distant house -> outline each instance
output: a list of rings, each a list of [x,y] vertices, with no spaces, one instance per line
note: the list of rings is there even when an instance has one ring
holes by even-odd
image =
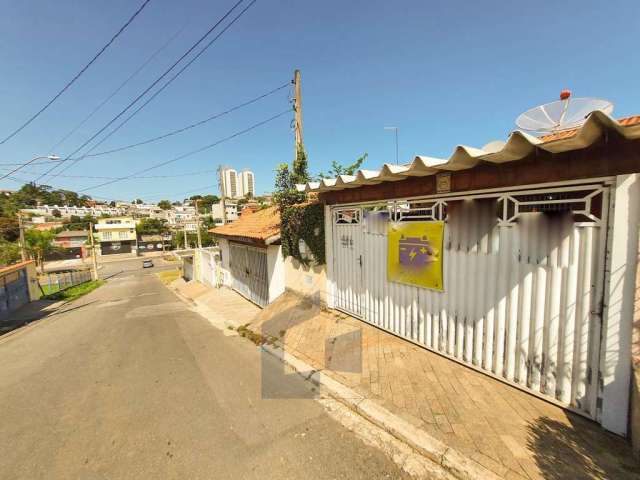
[[[209,230],[219,242],[223,280],[223,284],[232,288],[253,302],[261,306],[265,306],[273,301],[284,292],[285,287],[284,274],[284,265],[280,240],[280,216],[276,206],[261,210],[256,210],[252,208],[245,208],[237,221]]]
[[[86,247],[88,243],[89,233],[87,230],[72,230],[68,231],[63,231],[57,234],[53,243],[60,249],[48,259],[87,258],[87,251]]]
[[[119,254],[128,253],[137,254],[137,247],[136,224],[134,219],[130,217],[113,217],[99,219],[95,226],[96,232],[96,240],[100,245],[99,251],[101,255]]]

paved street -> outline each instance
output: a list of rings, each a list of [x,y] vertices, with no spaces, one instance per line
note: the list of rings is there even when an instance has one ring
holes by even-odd
[[[4,419],[0,424],[0,479],[120,479],[331,478],[405,478],[405,474],[379,450],[369,447],[327,414],[321,404],[313,400],[261,399],[261,375],[283,396],[306,388],[296,376],[285,380],[277,360],[262,360],[258,349],[242,337],[227,336],[190,310],[157,280],[154,269],[141,270],[141,260],[107,265],[101,275],[113,275],[108,284],[67,307],[67,311],[31,325],[0,340],[0,408]]]

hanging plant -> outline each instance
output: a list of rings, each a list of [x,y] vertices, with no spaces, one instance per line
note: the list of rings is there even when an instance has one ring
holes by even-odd
[[[305,203],[285,207],[281,214],[281,241],[284,258],[291,256],[307,267],[312,263],[319,265],[325,264],[324,212],[324,204],[316,203]]]

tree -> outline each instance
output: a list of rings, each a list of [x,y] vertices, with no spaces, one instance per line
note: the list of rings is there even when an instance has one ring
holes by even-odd
[[[53,245],[53,241],[56,235],[51,231],[43,231],[32,229],[25,231],[25,246],[31,257],[35,259],[37,265],[41,267],[42,274],[44,271],[44,257],[48,254],[54,252],[57,248]]]
[[[18,241],[17,240],[19,237],[19,223],[16,216],[12,217],[0,217],[0,239],[10,242]]]
[[[318,179],[329,178],[335,178],[340,175],[354,175],[368,157],[368,153],[364,153],[364,154],[351,164],[347,165],[341,165],[336,160],[332,161],[332,165],[330,169],[327,174],[320,172],[317,177]]]
[[[306,184],[310,179],[308,171],[308,165],[307,156],[303,146],[302,145],[298,145],[295,158],[292,167],[292,171],[290,175],[290,180],[294,186],[297,184]]]
[[[116,203],[115,201],[111,201],[110,203],[109,201],[109,207],[114,208],[116,207]]]
[[[144,203],[142,199],[139,198],[137,199],[132,203],[138,204],[142,204]]]
[[[157,206],[163,210],[170,210],[172,207],[171,202],[168,200],[162,200],[158,202]]]
[[[148,235],[161,234],[166,231],[166,225],[165,227],[166,220],[153,218],[143,218],[136,226],[136,232],[140,235]]]
[[[90,224],[97,224],[97,219],[90,215],[85,215],[83,218],[72,214],[69,219],[63,222],[62,230],[89,230]]]
[[[0,266],[10,265],[18,262],[21,258],[21,254],[19,245],[15,242],[11,242],[4,240],[0,239]]]
[[[306,198],[305,193],[297,191],[296,186],[296,178],[298,179],[303,178],[300,171],[295,175],[290,173],[288,164],[282,163],[277,167],[276,176],[274,198],[275,203],[278,205],[280,212],[284,212],[285,209],[292,205],[303,202]]]
[[[52,216],[56,218],[60,218],[62,215],[61,211],[58,209],[53,209],[52,212]]]

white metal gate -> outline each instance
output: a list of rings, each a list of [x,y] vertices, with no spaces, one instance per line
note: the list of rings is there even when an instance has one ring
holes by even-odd
[[[339,309],[358,317],[362,317],[362,269],[364,254],[362,243],[362,210],[358,208],[340,209],[334,212],[334,223],[333,234],[334,256],[335,288],[334,306]]]
[[[372,324],[534,393],[551,399],[592,418],[598,419],[598,383],[609,187],[601,185],[578,186],[439,199],[416,199],[364,206],[333,208],[334,300],[336,307],[355,314]],[[445,220],[444,293],[387,281],[387,226],[389,222]],[[345,211],[350,219],[355,211],[358,219],[347,222],[342,219]]]
[[[257,304],[264,307],[268,304],[268,283],[267,254],[267,250],[230,242],[230,268],[233,279],[233,289],[240,293],[248,299]]]

